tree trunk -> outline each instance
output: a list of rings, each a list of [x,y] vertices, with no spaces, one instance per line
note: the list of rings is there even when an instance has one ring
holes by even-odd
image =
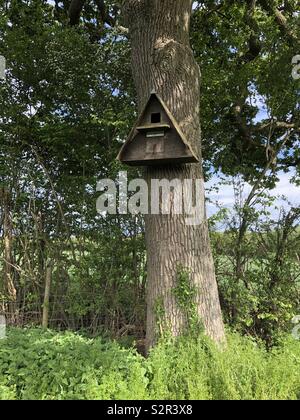
[[[42,327],[46,329],[48,328],[49,312],[50,291],[51,287],[52,271],[53,267],[51,261],[47,266],[46,268],[45,285],[44,299],[43,306]]]
[[[195,150],[201,155],[201,134],[199,114],[200,100],[200,70],[193,56],[189,39],[190,19],[192,11],[192,0],[125,0],[123,4],[123,16],[129,29],[132,51],[132,70],[137,92],[139,110],[142,109],[152,90],[156,91],[166,103]],[[185,317],[172,291],[176,286],[176,280],[179,265],[188,269],[191,281],[197,291],[196,304],[198,313],[208,335],[218,342],[224,340],[224,328],[222,318],[205,213],[204,187],[201,194],[201,203],[203,219],[200,225],[186,226],[186,215],[150,215],[146,217],[146,242],[148,258],[147,303],[147,330],[146,345],[148,349],[155,344],[157,318],[155,312],[155,307],[158,301],[162,302],[166,321],[174,336],[179,335],[185,326]],[[202,162],[198,164],[192,164],[173,167],[147,168],[146,177],[150,186],[150,179],[201,179],[203,184]]]
[[[7,305],[4,304],[4,309],[7,314],[9,318],[10,323],[14,323],[16,314],[16,306],[17,294],[16,289],[14,283],[14,269],[12,249],[12,223],[10,209],[10,196],[8,192],[5,188],[1,188],[1,197],[3,213],[3,227],[4,249],[4,283],[3,285],[4,297],[7,298]]]

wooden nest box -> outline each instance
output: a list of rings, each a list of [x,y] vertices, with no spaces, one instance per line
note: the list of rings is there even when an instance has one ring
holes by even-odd
[[[153,92],[150,97],[136,124],[122,148],[118,156],[119,161],[132,166],[146,166],[157,165],[194,163],[199,161],[199,160],[175,119],[159,95]]]

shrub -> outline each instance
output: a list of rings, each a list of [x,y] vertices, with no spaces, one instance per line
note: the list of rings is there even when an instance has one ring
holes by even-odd
[[[7,378],[7,386],[15,386],[17,399],[112,399],[144,398],[144,393],[147,383],[143,358],[130,350],[122,349],[114,342],[107,343],[99,339],[90,340],[71,332],[58,333],[36,329],[24,330],[15,329],[10,331],[6,340],[0,343],[0,376]]]

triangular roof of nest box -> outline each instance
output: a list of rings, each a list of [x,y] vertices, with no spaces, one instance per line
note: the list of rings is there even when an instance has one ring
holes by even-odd
[[[154,91],[152,91],[148,100],[145,105],[127,139],[123,145],[117,157],[118,160],[122,161],[122,157],[127,147],[134,139],[138,133],[137,129],[140,125],[149,104],[153,97],[154,97],[158,100],[171,122],[178,133],[182,141],[186,146],[194,158],[197,163],[199,158],[193,148],[193,147],[184,134],[179,126],[179,125],[166,104],[160,96]]]

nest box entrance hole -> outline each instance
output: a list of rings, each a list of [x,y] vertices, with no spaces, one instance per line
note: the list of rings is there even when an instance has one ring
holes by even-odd
[[[151,123],[153,124],[157,124],[161,123],[161,113],[159,112],[153,112],[155,113],[151,113]]]

